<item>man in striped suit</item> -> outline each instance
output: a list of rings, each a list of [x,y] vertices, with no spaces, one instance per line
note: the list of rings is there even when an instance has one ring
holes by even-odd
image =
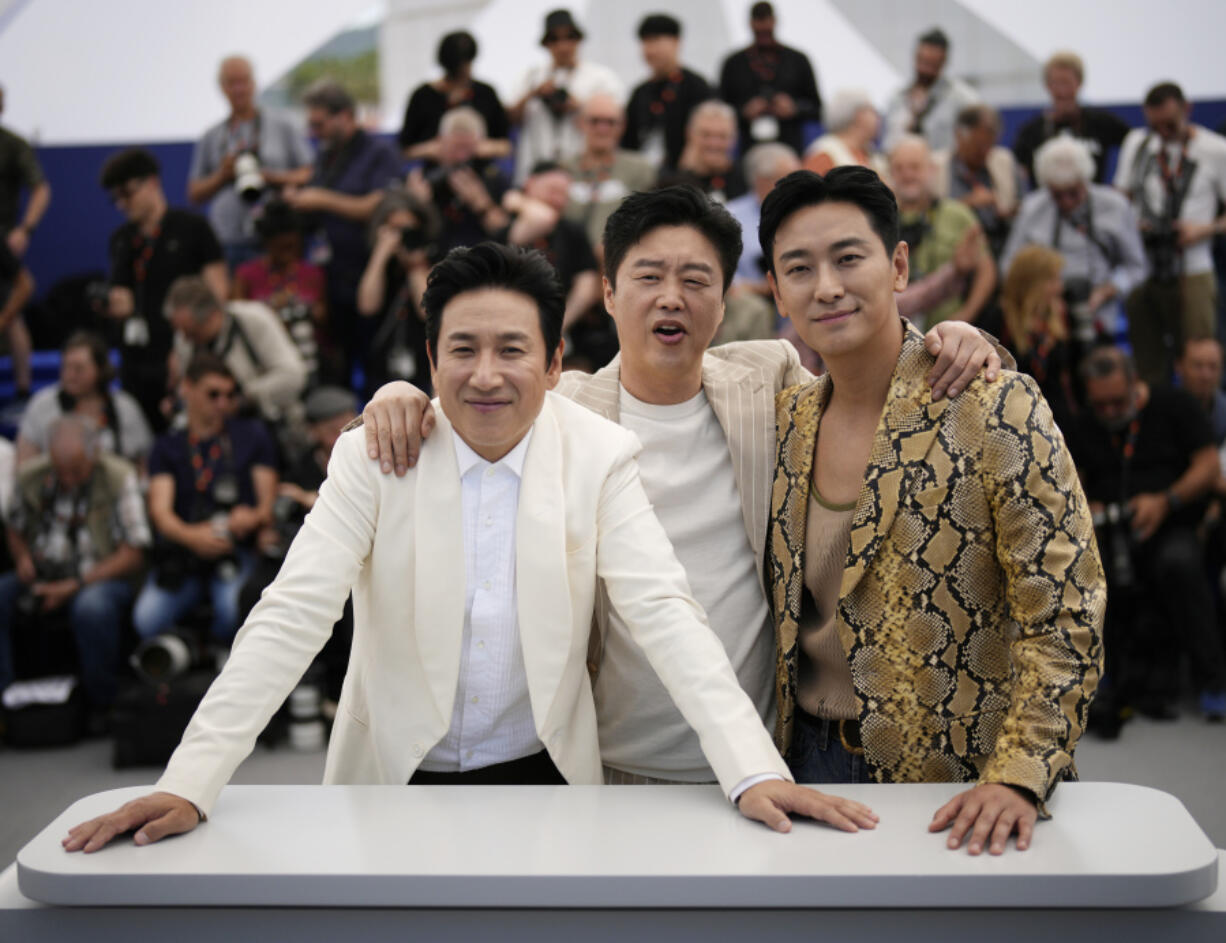
[[[642,442],[639,464],[645,490],[740,681],[768,727],[773,729],[775,645],[762,571],[775,453],[775,393],[811,377],[787,341],[750,341],[708,349],[724,315],[724,299],[742,248],[740,227],[727,211],[691,187],[673,187],[629,196],[608,221],[605,231],[605,306],[616,322],[621,353],[596,374],[565,373],[555,391],[634,432]],[[589,652],[606,783],[704,783],[716,781],[697,740],[601,589]],[[370,454],[384,457],[384,471],[407,469],[412,448],[407,430],[418,428],[425,397],[409,384],[388,384],[363,412]],[[1001,364],[991,345],[969,325],[952,322],[927,336],[930,351],[942,354],[934,373],[934,395],[957,394],[986,362],[990,378]]]

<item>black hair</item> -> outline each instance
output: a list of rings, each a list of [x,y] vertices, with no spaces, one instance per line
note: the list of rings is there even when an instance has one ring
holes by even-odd
[[[114,378],[115,372],[110,360],[109,348],[104,338],[98,333],[87,330],[79,330],[72,333],[64,343],[61,349],[62,355],[72,349],[83,348],[88,351],[97,373],[97,393],[105,394],[110,383]]]
[[[759,238],[767,271],[774,272],[773,246],[778,229],[793,213],[806,207],[837,202],[853,204],[863,211],[871,227],[881,240],[888,256],[892,254],[899,241],[899,216],[897,203],[893,193],[872,170],[859,166],[840,166],[821,176],[806,170],[796,171],[778,181],[762,203],[760,215]]]
[[[752,5],[750,12],[750,20],[761,20],[774,17],[773,5],[765,0],[761,0],[761,2],[757,2]]]
[[[937,27],[935,27],[919,36],[917,41],[917,45],[928,45],[935,46],[947,51],[950,45],[948,37],[944,31]]]
[[[561,340],[565,297],[556,271],[540,251],[514,248],[488,241],[469,247],[455,248],[431,270],[422,299],[427,343],[432,360],[437,360],[437,348],[444,309],[456,296],[469,291],[494,288],[516,292],[531,298],[537,305],[541,332],[545,343],[546,365],[551,362]]]
[[[1182,105],[1187,103],[1182,88],[1174,82],[1166,81],[1153,86],[1146,95],[1143,104],[1145,108],[1154,108],[1159,107],[1172,99]]]
[[[546,159],[535,162],[530,169],[528,176],[534,176],[549,173],[556,171],[565,171],[569,173],[558,161]]]
[[[283,200],[275,198],[263,206],[262,212],[255,223],[255,230],[261,241],[266,242],[278,236],[290,233],[302,235],[307,230],[304,217]]]
[[[110,190],[123,185],[131,181],[160,176],[160,166],[153,154],[142,148],[128,148],[112,155],[104,162],[100,175],[100,184],[103,189]]]
[[[647,192],[636,192],[628,195],[607,220],[603,234],[606,276],[614,287],[618,268],[631,248],[655,229],[666,226],[689,226],[700,232],[715,248],[721,264],[724,293],[729,288],[741,254],[743,244],[740,225],[724,206],[711,200],[699,189],[691,185],[678,185]]]
[[[666,14],[652,14],[643,18],[639,26],[637,35],[640,40],[661,36],[681,37],[681,22],[674,17]]]
[[[448,76],[455,76],[463,65],[473,62],[477,56],[478,46],[476,39],[468,31],[458,31],[444,35],[440,40],[437,51],[437,62]]]
[[[184,373],[185,380],[195,384],[205,377],[211,375],[216,375],[238,383],[229,367],[221,357],[211,351],[205,350],[200,350],[193,354]]]

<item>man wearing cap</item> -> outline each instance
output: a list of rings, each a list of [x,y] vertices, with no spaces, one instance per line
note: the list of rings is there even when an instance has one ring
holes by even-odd
[[[629,150],[638,151],[656,167],[675,168],[684,147],[687,121],[694,107],[712,96],[713,92],[704,78],[680,64],[681,23],[675,18],[665,14],[652,14],[642,20],[638,32],[644,60],[652,76],[634,89],[626,109],[626,124],[621,146]]]
[[[622,83],[609,68],[579,58],[579,46],[585,36],[568,10],[558,9],[547,14],[541,43],[549,52],[551,61],[532,66],[521,78],[508,114],[513,124],[520,125],[515,176],[515,183],[522,183],[532,167],[542,160],[561,161],[582,152],[583,138],[573,120],[573,114],[588,97],[599,92],[607,93],[620,100],[625,96]]]

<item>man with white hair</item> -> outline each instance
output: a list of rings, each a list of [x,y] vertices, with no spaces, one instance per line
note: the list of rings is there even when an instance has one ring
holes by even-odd
[[[941,271],[953,260],[971,233],[980,231],[977,221],[971,210],[957,200],[936,198],[934,187],[934,165],[927,141],[917,135],[907,134],[898,139],[889,153],[890,175],[900,214],[900,236],[908,245],[911,278],[922,278]],[[983,248],[964,294],[908,316],[929,326],[950,319],[974,322],[988,302],[996,283],[996,267],[990,252]]]
[[[867,90],[860,88],[839,89],[825,108],[825,133],[815,140],[805,152],[804,167],[822,175],[839,166],[858,165],[870,168],[884,179],[887,172],[886,160],[875,150],[875,143],[880,130],[881,118]]]
[[[98,427],[90,418],[69,414],[58,419],[50,428],[48,453],[26,463],[19,471],[7,516],[7,536],[16,571],[0,576],[0,691],[14,680],[10,631],[14,627],[19,604],[23,604],[36,630],[48,613],[66,611],[80,662],[82,685],[91,706],[98,712],[107,707],[117,693],[122,625],[134,597],[134,579],[139,576],[144,551],[152,541],[134,466],[119,456],[99,452]]]
[[[1038,189],[1024,198],[1001,257],[1001,270],[1007,271],[1017,253],[1027,245],[1041,245],[1059,252],[1064,259],[1065,294],[1081,340],[1092,340],[1095,334],[1114,335],[1119,301],[1145,279],[1148,267],[1139,234],[1136,216],[1127,198],[1110,187],[1093,183],[1095,164],[1085,144],[1068,136],[1057,136],[1040,147],[1033,159]]]
[[[244,155],[255,157],[256,178],[261,189],[265,185],[276,187],[291,183],[304,184],[310,179],[313,155],[301,130],[288,117],[256,107],[256,83],[251,63],[244,56],[228,56],[219,65],[218,84],[230,107],[230,115],[208,130],[194,148],[188,182],[188,198],[195,204],[210,203],[208,216],[226,255],[227,264],[232,268],[259,254],[259,245],[252,211],[259,202],[238,189],[238,159]]]
[[[735,160],[737,141],[737,123],[735,110],[725,102],[713,99],[700,104],[692,111],[687,127],[686,145],[675,172],[661,173],[660,185],[693,184],[717,202],[726,203],[746,193],[748,188],[740,167]]]

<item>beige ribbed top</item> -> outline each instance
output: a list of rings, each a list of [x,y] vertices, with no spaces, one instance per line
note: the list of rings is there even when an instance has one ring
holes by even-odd
[[[805,553],[805,586],[816,606],[816,618],[805,620],[799,629],[799,665],[797,701],[800,708],[814,716],[833,719],[856,719],[858,712],[849,664],[836,630],[837,605],[855,505],[832,505],[825,502],[817,492],[816,484],[812,482],[807,519]]]

